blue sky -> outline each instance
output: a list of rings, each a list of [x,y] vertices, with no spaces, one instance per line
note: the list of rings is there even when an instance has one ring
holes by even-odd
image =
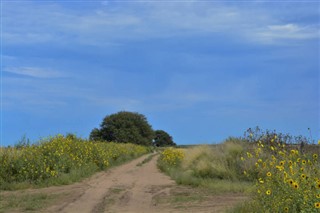
[[[248,127],[258,127],[286,133],[309,136],[308,127],[314,139],[320,138],[319,92],[320,5],[318,1],[114,1],[3,1],[1,3],[2,37],[1,72],[2,93],[1,100],[1,146],[14,145],[24,134],[32,141],[59,133],[74,133],[86,139],[94,127],[99,127],[103,117],[122,110],[138,112],[145,115],[154,129],[162,129],[171,134],[177,144],[217,143],[230,136],[241,136]]]

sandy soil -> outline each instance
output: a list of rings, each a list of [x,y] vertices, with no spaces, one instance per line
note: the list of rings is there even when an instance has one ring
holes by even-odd
[[[206,194],[201,190],[188,187],[178,186],[170,178],[159,171],[156,165],[157,156],[153,157],[151,161],[141,165],[137,165],[148,156],[144,156],[123,165],[113,168],[108,171],[99,173],[81,182],[66,186],[51,187],[40,189],[29,189],[23,193],[45,193],[59,195],[52,205],[40,212],[44,212],[89,213],[98,213],[102,212],[109,213],[124,213],[128,212],[133,213],[174,212],[223,212],[228,208],[245,199],[244,195],[234,194],[214,195],[210,194]]]

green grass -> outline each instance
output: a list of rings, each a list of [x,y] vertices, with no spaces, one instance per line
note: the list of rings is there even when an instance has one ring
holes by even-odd
[[[1,196],[0,199],[0,212],[2,213],[10,211],[24,212],[29,211],[39,211],[47,206],[52,202],[59,196],[57,195],[50,195],[42,193],[34,194],[28,194],[22,193],[22,194],[6,196]]]
[[[252,186],[252,182],[236,180],[229,180],[214,178],[203,177],[197,176],[194,175],[191,170],[187,170],[187,171],[181,169],[175,168],[167,168],[165,171],[166,175],[167,174],[175,180],[177,184],[192,186],[205,188],[210,190],[214,193],[221,193],[232,192],[236,193],[241,192],[245,192],[249,191]]]
[[[229,209],[228,209],[226,213],[262,213],[269,212],[267,211],[256,204],[252,201],[247,201],[243,203],[240,203],[234,207]]]

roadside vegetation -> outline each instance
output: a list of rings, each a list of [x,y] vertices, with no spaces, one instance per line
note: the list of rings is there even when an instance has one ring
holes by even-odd
[[[253,200],[237,207],[233,212],[289,212],[293,213],[298,212],[320,212],[320,165],[319,161],[320,147],[320,140],[318,145],[314,144],[309,144],[303,141],[299,144],[288,144],[283,142],[277,134],[273,134],[268,137],[261,137],[257,140],[252,139],[254,143],[251,149],[246,152],[240,159],[245,166],[243,173],[247,178],[253,182],[254,186],[252,193]],[[252,138],[255,136],[251,135],[248,137]]]
[[[244,151],[244,143],[240,140],[231,138],[221,145],[204,145],[194,146],[190,148],[179,149],[169,148],[164,150],[161,154],[158,164],[159,168],[170,176],[179,184],[187,185],[209,189],[214,193],[239,192],[243,192],[247,190],[251,183],[242,176],[243,169],[240,161],[238,160]]]
[[[263,132],[259,129],[252,131],[250,128],[244,138],[229,138],[224,143],[217,145],[194,146],[190,148],[179,149],[169,148],[164,150],[161,154],[158,164],[159,168],[170,176],[179,184],[188,185],[210,189],[215,193],[224,193],[231,192],[245,193],[248,197],[247,201],[237,206],[228,212],[319,212],[320,210],[320,145],[317,145],[303,137],[291,137],[291,136],[269,131]]]
[[[0,190],[10,190],[34,187],[40,187],[54,185],[69,184],[78,181],[83,178],[91,175],[96,172],[124,162],[142,155],[152,150],[147,147],[128,143],[124,144],[108,142],[94,142],[81,139],[73,135],[64,136],[58,135],[41,141],[38,144],[18,146],[13,148],[2,148],[0,152]]]

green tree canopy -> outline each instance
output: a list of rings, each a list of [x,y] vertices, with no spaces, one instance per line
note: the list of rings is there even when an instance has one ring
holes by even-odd
[[[97,141],[102,140],[101,133],[101,131],[97,128],[95,128],[91,131],[89,139],[95,141]]]
[[[162,130],[156,130],[155,133],[154,142],[153,142],[155,146],[161,147],[164,146],[176,146],[176,145],[173,140],[171,136],[166,132]]]
[[[154,132],[151,126],[144,115],[134,112],[130,112],[122,111],[117,113],[106,116],[100,126],[100,129],[94,128],[90,135],[90,139],[95,140],[100,140],[117,142],[126,143],[131,143],[143,145],[151,145],[154,137]]]

